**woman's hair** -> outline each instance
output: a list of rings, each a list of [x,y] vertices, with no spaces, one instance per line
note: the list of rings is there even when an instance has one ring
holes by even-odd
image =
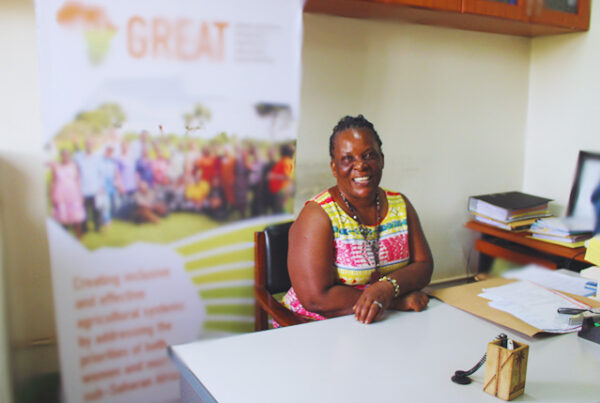
[[[373,135],[381,151],[382,142],[379,136],[372,123],[365,118],[362,114],[357,115],[356,117],[350,116],[346,116],[339,120],[339,121],[334,128],[329,140],[329,150],[331,159],[335,158],[334,157],[334,144],[337,134],[348,129],[368,129]]]

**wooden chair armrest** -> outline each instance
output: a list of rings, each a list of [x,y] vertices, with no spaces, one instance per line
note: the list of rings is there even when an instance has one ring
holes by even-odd
[[[295,314],[286,308],[267,291],[263,288],[258,287],[254,287],[254,294],[256,299],[256,303],[260,304],[264,310],[278,322],[282,326],[289,326],[309,322],[309,320]]]

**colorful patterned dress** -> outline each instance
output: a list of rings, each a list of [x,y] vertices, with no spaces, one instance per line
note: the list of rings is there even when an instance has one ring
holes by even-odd
[[[326,190],[310,200],[319,204],[328,215],[332,225],[334,240],[334,246],[335,266],[337,270],[339,283],[362,289],[366,287],[375,271],[375,260],[372,251],[360,232],[358,223],[343,210],[333,199],[330,193]],[[385,190],[388,206],[387,214],[379,224],[379,273],[387,274],[407,265],[409,261],[408,229],[406,207],[405,201],[400,193]],[[327,319],[319,314],[306,310],[299,301],[292,287],[283,298],[284,305],[294,312],[310,319],[320,320]],[[375,238],[377,226],[365,226],[369,229],[368,239]]]
[[[53,178],[51,189],[51,199],[53,203],[53,217],[60,223],[64,225],[76,224],[84,221],[86,217],[84,206],[83,197],[80,189],[78,169],[74,162],[60,163],[52,164]]]

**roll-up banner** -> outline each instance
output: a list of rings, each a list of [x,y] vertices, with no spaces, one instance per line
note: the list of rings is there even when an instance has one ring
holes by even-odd
[[[294,155],[299,103],[302,33],[302,0],[160,0],[98,0],[92,1],[36,0],[43,142],[46,157],[47,215],[63,394],[66,402],[163,402],[179,400],[178,373],[166,356],[166,346],[212,336],[253,330],[253,233],[269,224],[292,219],[294,182]]]

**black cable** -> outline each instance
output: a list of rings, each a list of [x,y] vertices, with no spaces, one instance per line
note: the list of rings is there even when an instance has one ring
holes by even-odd
[[[480,360],[476,363],[474,367],[467,371],[457,370],[451,378],[452,381],[458,384],[466,385],[471,383],[472,381],[469,376],[476,372],[485,362],[488,354],[484,354]],[[501,340],[501,346],[506,348],[507,338],[507,334],[501,333],[495,338]]]

